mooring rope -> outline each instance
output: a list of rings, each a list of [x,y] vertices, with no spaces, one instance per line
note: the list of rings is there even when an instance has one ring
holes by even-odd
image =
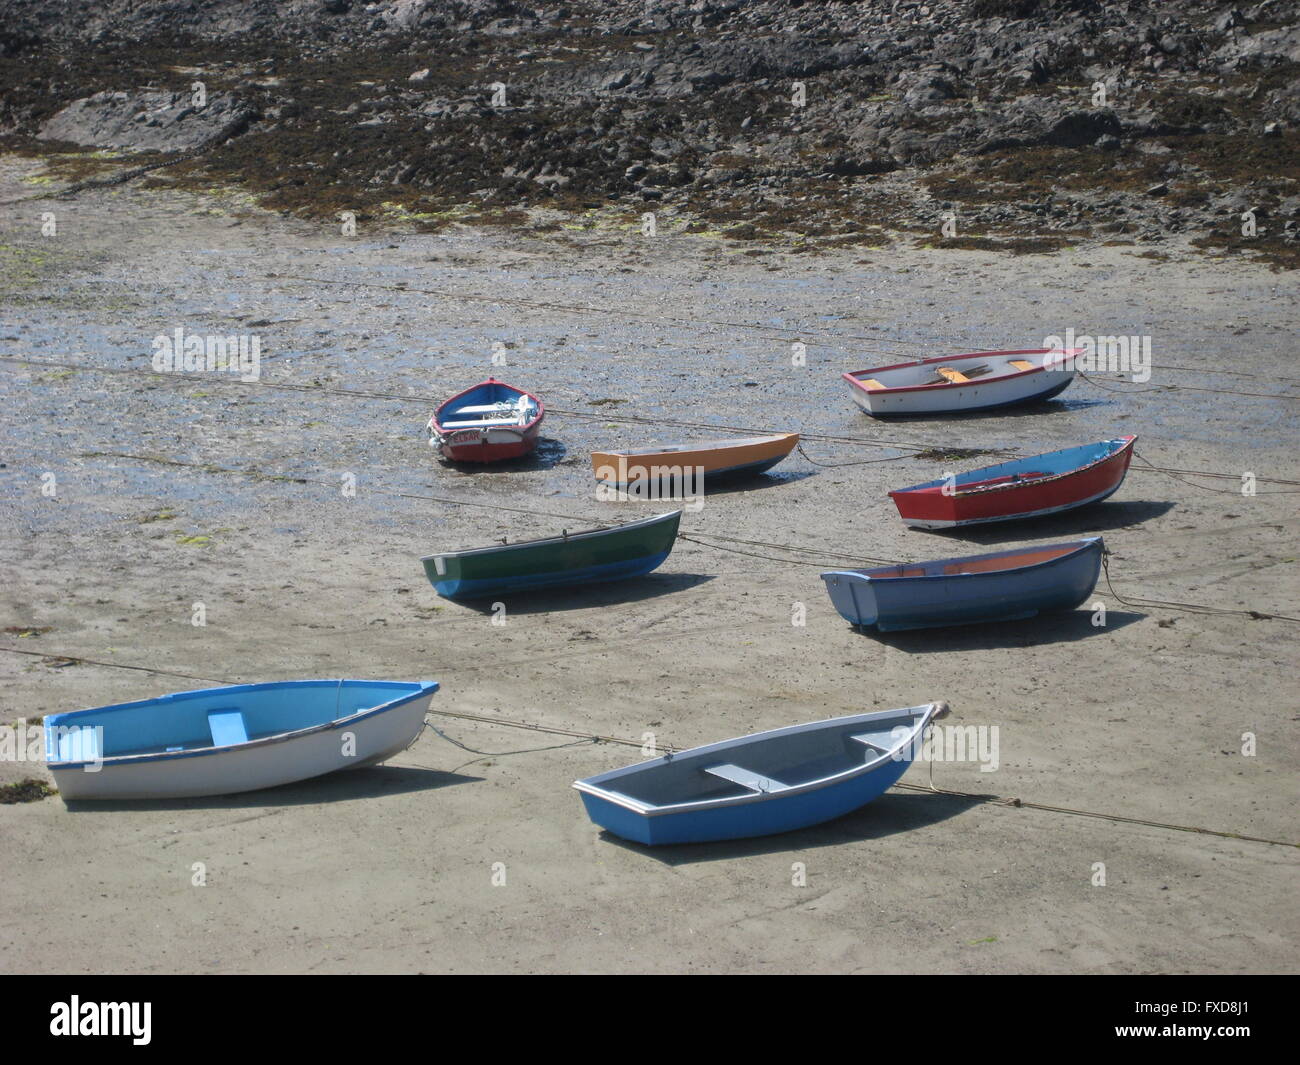
[[[934,759],[928,759],[929,785],[918,785],[896,782],[894,788],[945,795],[973,800],[983,803],[1106,820],[1167,830],[1201,834],[1242,841],[1289,847],[1300,847],[1299,843],[1201,827],[1164,823],[1146,819],[1066,807],[983,793],[972,793],[938,787],[933,781]],[[645,742],[625,738],[604,736],[561,729],[508,719],[458,712],[431,709],[430,712],[476,722],[579,737],[586,739],[639,748],[644,752]],[[676,753],[686,749],[656,742],[655,752]]]
[[[1199,490],[1222,494],[1242,495],[1240,488],[1218,488],[1197,484],[1181,474],[1185,472],[1156,466],[1134,449],[1134,457],[1142,462],[1147,469],[1165,474],[1173,479]],[[1300,489],[1284,489],[1269,491],[1255,491],[1255,495],[1300,494]],[[1212,476],[1231,480],[1235,475],[1222,474],[1201,473],[1197,471],[1186,471],[1195,476]],[[1298,483],[1293,481],[1281,481],[1273,478],[1272,483]],[[1240,481],[1240,474],[1235,477]]]
[[[802,443],[796,444],[796,449],[803,458],[813,465],[823,468],[831,469],[885,462],[895,461],[907,458],[912,458],[916,456],[906,454],[839,463],[827,463],[819,461],[808,454]]]
[[[522,754],[529,754],[595,744],[601,742],[594,737],[579,738],[567,743],[548,745],[539,747],[496,752],[480,751],[465,744],[448,735],[426,718],[423,725],[450,744],[466,752],[480,756],[456,766],[448,772],[455,773],[488,757],[497,758]],[[414,740],[408,748],[414,744]]]
[[[1104,551],[1102,561],[1102,566],[1107,586],[1112,597],[1124,605],[1141,608],[1164,608],[1199,614],[1249,617],[1254,620],[1276,620],[1300,623],[1300,617],[1296,617],[1253,610],[1242,610],[1212,607],[1195,604],[1144,598],[1125,598],[1114,589],[1109,572],[1109,551]]]
[[[1076,369],[1077,375],[1098,389],[1121,394],[1138,394],[1159,391],[1193,391],[1290,401],[1300,400],[1300,396],[1271,393],[1258,393],[1219,388],[1210,388],[1198,386],[1165,384],[1148,387],[1134,387],[1126,388],[1105,384],[1085,371]]]

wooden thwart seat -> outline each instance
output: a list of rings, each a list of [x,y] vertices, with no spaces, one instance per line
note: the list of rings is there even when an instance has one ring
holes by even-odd
[[[1030,370],[1035,368],[1033,363],[1025,360],[1012,360],[1008,364],[1022,371]]]
[[[869,390],[881,390],[887,387],[877,380],[868,378],[865,379],[859,378],[859,382],[861,385]]]
[[[789,790],[791,786],[731,764],[722,764],[705,768],[705,772],[754,791],[762,793],[771,793]]]
[[[969,380],[968,376],[960,371],[946,367],[938,367],[935,372],[941,377],[952,383],[963,383]]]

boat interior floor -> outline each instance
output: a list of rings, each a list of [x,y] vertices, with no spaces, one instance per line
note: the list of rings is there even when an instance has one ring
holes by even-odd
[[[1078,545],[1071,544],[1057,547],[1023,551],[1001,557],[992,558],[931,562],[908,566],[904,565],[882,570],[864,571],[873,579],[883,579],[982,573],[995,572],[1039,564],[1057,559],[1077,550]]]
[[[678,758],[612,779],[605,785],[609,790],[652,805],[666,805],[759,793],[775,795],[807,783],[853,770],[874,761],[898,746],[892,730],[908,720],[894,717],[881,727],[859,724],[832,734],[813,732],[777,741],[748,745],[729,751]],[[723,760],[730,754],[742,765]]]

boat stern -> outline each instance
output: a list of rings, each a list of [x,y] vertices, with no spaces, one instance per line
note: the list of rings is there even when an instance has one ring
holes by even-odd
[[[852,571],[830,571],[820,574],[832,603],[843,618],[851,624],[861,626],[875,624],[878,614],[875,592],[869,579]]]

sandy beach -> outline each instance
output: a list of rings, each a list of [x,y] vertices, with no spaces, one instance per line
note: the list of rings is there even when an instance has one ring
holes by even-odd
[[[1300,395],[1294,274],[1175,248],[1166,262],[1093,242],[1030,258],[910,245],[803,252],[787,244],[640,230],[634,213],[541,231],[453,226],[433,235],[361,226],[358,234],[254,209],[237,193],[197,194],[126,186],[0,208],[0,377],[4,392],[0,723],[219,683],[336,676],[440,681],[424,736],[390,764],[234,798],[67,808],[58,796],[0,807],[0,972],[627,972],[1296,972],[1297,628],[1287,621],[1126,606],[1099,585],[1106,625],[1088,608],[1027,622],[870,637],[850,629],[827,601],[819,570],[1104,535],[1118,595],[1296,616],[1296,400]],[[687,747],[770,727],[938,699],[952,704],[951,724],[998,730],[999,763],[914,764],[899,787],[856,814],[818,828],[745,842],[647,850],[603,836],[585,817],[571,781],[640,759],[638,749],[589,736]],[[438,599],[420,571],[420,556],[648,515],[655,504],[597,502],[589,452],[724,437],[730,432],[800,430],[806,452],[684,515],[683,539],[657,573],[633,582],[507,600],[507,616]],[[1066,331],[1150,336],[1154,362],[1149,382],[1099,373],[1045,406],[956,420],[874,423],[851,404],[840,373],[932,354],[1038,344]],[[885,492],[982,463],[941,457],[951,447],[1025,455],[1130,433],[1139,436],[1141,462],[1110,502],[1033,523],[936,534],[905,529]],[[492,374],[542,395],[549,406],[537,459],[475,473],[440,464],[424,437],[435,402]],[[152,374],[151,340],[176,329],[260,337],[261,376]],[[31,193],[38,159],[0,158],[0,200]],[[0,761],[0,785],[47,775],[42,765]],[[41,236],[41,212],[57,212],[57,237]]]

